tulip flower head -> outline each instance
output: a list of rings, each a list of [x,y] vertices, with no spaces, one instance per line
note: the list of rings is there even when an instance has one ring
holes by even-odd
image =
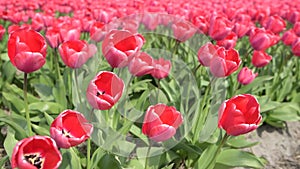
[[[249,94],[242,94],[244,95],[239,95],[232,98],[222,103],[219,110],[219,114],[218,127],[223,129],[230,135],[235,136],[247,133],[252,131],[256,129],[260,123],[262,119],[262,117],[260,114],[260,106],[256,98],[253,96]]]
[[[183,121],[183,118],[180,112],[176,110],[176,108],[172,106],[168,106],[162,103],[151,106],[147,109],[142,128],[142,132],[152,140],[156,141],[157,142],[165,141],[169,139],[176,134],[176,130],[182,123]]]
[[[247,67],[243,67],[239,73],[237,77],[238,82],[243,85],[246,85],[251,83],[255,78],[258,74],[259,73],[253,73],[252,70]]]
[[[33,30],[26,28],[22,29],[19,29],[14,31],[13,30],[9,37],[8,42],[8,55],[12,64],[18,69],[26,73],[30,73],[35,71],[39,69],[45,64],[46,60],[47,46],[46,41],[43,36],[39,33]]]
[[[109,109],[116,104],[116,103],[121,97],[124,90],[124,83],[122,79],[112,72],[105,71],[101,71],[93,80],[92,79],[87,89],[86,95],[87,99],[90,104],[94,109],[105,110]]]
[[[87,119],[79,112],[71,110],[65,110],[58,116],[55,119],[52,123],[50,128],[50,132],[51,138],[53,138],[56,142],[59,148],[69,148],[80,144],[89,138],[93,130],[93,128],[92,124],[88,123]]]
[[[13,152],[11,159],[11,167],[14,169],[14,168],[25,169],[57,169],[60,165],[62,161],[62,157],[54,140],[47,136],[34,136],[32,137],[26,138],[18,142],[16,146],[14,147]]]

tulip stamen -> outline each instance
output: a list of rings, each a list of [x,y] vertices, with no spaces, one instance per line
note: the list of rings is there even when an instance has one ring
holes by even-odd
[[[44,161],[44,158],[41,157],[40,154],[36,153],[37,154],[28,154],[24,155],[26,161],[28,162],[39,169],[41,169],[43,165]]]
[[[105,94],[105,91],[101,92],[97,91],[97,94],[95,95],[99,96]]]
[[[70,138],[72,137],[71,134],[63,129],[62,128],[62,133],[65,137]]]

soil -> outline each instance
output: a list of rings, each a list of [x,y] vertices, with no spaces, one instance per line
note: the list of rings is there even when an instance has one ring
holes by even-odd
[[[255,132],[249,133],[247,137],[252,141],[257,141],[261,143],[253,147],[249,150],[253,153],[258,156],[264,157],[269,162],[264,169],[300,169],[300,122],[298,121],[296,122],[291,122],[287,123],[287,128],[283,129],[278,129],[268,125],[264,125],[259,127]]]

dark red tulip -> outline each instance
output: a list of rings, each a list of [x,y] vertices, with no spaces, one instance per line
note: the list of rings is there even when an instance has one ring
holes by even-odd
[[[114,68],[118,67],[119,68],[127,66],[130,61],[134,55],[138,53],[144,43],[144,39],[142,35],[138,34],[134,34],[128,31],[124,30],[114,30],[107,34],[102,44],[102,51],[104,56],[110,65]]]
[[[165,141],[169,139],[175,135],[176,131],[177,128],[182,124],[183,120],[183,118],[180,112],[176,110],[176,108],[172,106],[168,106],[160,103],[149,107],[146,112],[142,128],[142,132],[151,139],[157,142]]]
[[[122,79],[112,72],[104,71],[100,72],[99,72],[97,76],[92,80],[91,81],[87,89],[86,95],[87,99],[90,104],[94,109],[105,110],[109,109],[116,104],[116,103],[121,97],[124,90],[124,83]]]
[[[33,30],[28,29],[24,28],[26,29],[20,29],[12,32],[9,37],[7,47],[8,45],[8,55],[12,64],[18,69],[26,73],[30,73],[39,69],[44,65],[46,61],[47,45],[45,40],[43,36],[37,32]]]
[[[292,51],[294,55],[299,57],[300,55],[300,38],[298,38],[292,45]]]
[[[259,50],[261,51],[265,50],[270,47],[277,43],[280,38],[279,36],[275,35],[270,31],[266,30],[262,28],[255,28],[251,33],[249,39],[252,46],[255,50]]]
[[[294,43],[297,39],[297,36],[293,30],[294,29],[291,29],[287,31],[283,34],[281,39],[284,44],[289,46],[293,44],[293,41]]]
[[[149,74],[153,71],[154,67],[153,66],[153,62],[154,62],[152,57],[146,53],[145,52],[141,52],[134,57],[133,58],[129,64],[128,67],[130,73],[135,76],[142,76],[148,74]]]
[[[243,85],[246,85],[251,83],[255,78],[258,74],[259,73],[253,73],[252,70],[247,67],[243,67],[239,73],[237,77],[238,82]]]
[[[293,27],[293,30],[297,36],[300,36],[300,22],[296,22]]]
[[[239,58],[239,54],[235,49],[231,49],[227,50],[223,47],[219,47],[217,51],[217,56],[213,58],[212,59],[210,63],[210,70],[212,74],[216,77],[224,77],[228,76],[238,69],[241,63],[240,56]]]
[[[66,148],[66,149],[80,144],[85,141],[91,136],[93,129],[93,125],[89,123],[87,119],[79,112],[72,110],[65,110],[59,115],[58,115],[52,123],[50,127],[50,135],[56,142],[58,146],[58,147],[62,148]]]
[[[6,31],[6,30],[0,23],[0,41],[1,41]]]
[[[85,64],[88,59],[94,55],[97,51],[97,49],[95,45],[93,44],[88,44],[86,41],[82,40],[71,40],[69,41],[63,42],[59,47],[58,49],[61,57],[64,63],[69,67],[75,69],[75,68],[79,68],[84,64]]]
[[[267,65],[272,59],[272,56],[268,55],[266,52],[262,51],[254,51],[253,54],[252,59],[252,63],[254,66],[260,68],[258,67],[263,67]]]
[[[62,159],[62,157],[60,153],[54,140],[47,136],[34,136],[32,137],[26,138],[18,142],[14,148],[13,153],[11,159],[11,166],[13,169],[17,168],[22,169],[56,169],[60,166]]]
[[[151,75],[155,78],[160,79],[164,78],[168,76],[171,68],[171,62],[168,60],[162,59],[164,58],[159,58],[158,60],[154,60],[153,65],[153,70],[151,71]]]
[[[262,119],[262,117],[260,114],[260,106],[256,98],[253,96],[249,94],[244,94],[242,95],[238,95],[222,103],[219,110],[219,118],[218,127],[223,129],[230,135],[235,136],[247,133],[252,131],[256,129],[260,123]]]

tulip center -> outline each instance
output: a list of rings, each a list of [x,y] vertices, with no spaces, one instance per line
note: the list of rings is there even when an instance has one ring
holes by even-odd
[[[63,129],[62,128],[62,132],[65,137],[70,138],[73,136],[68,132]]]
[[[105,94],[105,91],[101,92],[97,91],[97,94],[95,95],[99,96]]]
[[[40,154],[36,153],[37,154],[28,154],[24,155],[26,161],[28,162],[37,168],[40,169],[42,168],[44,162],[44,158],[41,157]]]

